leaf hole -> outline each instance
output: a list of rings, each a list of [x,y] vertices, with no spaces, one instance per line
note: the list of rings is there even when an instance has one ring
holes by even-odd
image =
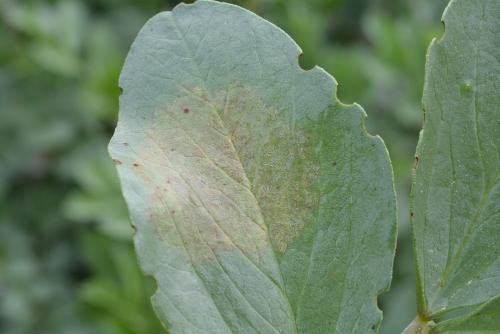
[[[301,69],[305,71],[308,71],[314,68],[315,66],[315,64],[311,62],[311,60],[306,57],[303,56],[303,52],[298,55],[298,62]]]

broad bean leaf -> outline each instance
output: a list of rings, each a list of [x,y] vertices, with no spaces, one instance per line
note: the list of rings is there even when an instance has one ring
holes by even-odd
[[[496,316],[488,321],[489,328],[495,328],[495,332],[500,331],[500,315],[497,302],[492,301],[500,296],[500,78],[500,2],[496,0],[455,0],[450,3],[443,16],[445,31],[443,38],[432,41],[428,54],[423,102],[425,121],[417,149],[416,180],[413,191],[413,207],[412,211],[420,314],[428,319],[438,320],[436,333],[452,326],[439,325],[440,318],[445,315],[450,324],[467,323],[479,333],[484,333],[479,309],[496,309]],[[474,321],[471,314],[478,314]]]
[[[436,332],[441,333],[462,333],[479,334],[486,333],[484,334],[499,333],[500,298],[498,297],[486,303],[472,313],[462,317],[458,317],[441,323],[436,327]]]
[[[199,1],[192,5],[181,4],[172,11],[158,14],[143,27],[129,52],[120,80],[122,90],[118,126],[110,144],[110,151],[118,169],[124,193],[136,229],[135,244],[143,271],[154,276],[159,287],[152,300],[158,316],[172,333],[368,333],[378,331],[381,315],[376,303],[376,296],[388,288],[395,248],[396,220],[392,173],[387,152],[381,139],[368,135],[364,127],[364,111],[357,105],[343,105],[336,97],[336,81],[318,66],[306,72],[298,66],[299,48],[280,28],[237,6],[210,1]]]

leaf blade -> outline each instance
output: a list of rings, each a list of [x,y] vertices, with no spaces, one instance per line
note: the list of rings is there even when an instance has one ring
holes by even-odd
[[[416,182],[413,187],[413,228],[419,298],[419,313],[428,318],[440,317],[454,310],[480,306],[500,293],[498,285],[492,284],[498,277],[494,274],[500,267],[498,253],[499,249],[494,240],[498,238],[499,186],[498,169],[500,158],[496,147],[499,143],[498,106],[500,102],[497,92],[499,83],[500,71],[498,64],[498,52],[500,27],[497,19],[500,9],[498,2],[486,0],[466,1],[450,1],[443,17],[446,26],[443,38],[432,42],[428,52],[423,102],[425,113],[425,121],[417,149]]]
[[[498,316],[500,313],[500,299],[498,297],[486,302],[476,310],[470,314],[460,318],[457,318],[442,322],[436,326],[436,331],[439,333],[491,333],[497,331],[500,325],[500,321]]]
[[[117,161],[124,194],[137,230],[135,245],[144,271],[154,275],[160,287],[153,300],[159,317],[175,333],[193,332],[214,333],[308,333],[377,331],[381,316],[373,298],[389,286],[395,243],[395,200],[388,154],[380,138],[368,136],[363,124],[364,113],[360,107],[342,105],[334,96],[336,84],[333,78],[317,67],[307,72],[299,68],[297,61],[300,49],[284,32],[253,14],[235,6],[199,0],[195,5],[180,5],[172,11],[157,15],[142,29],[129,54],[119,83],[124,91],[120,99],[120,120],[110,145],[111,156]],[[334,309],[322,308],[322,303],[333,304]],[[371,276],[356,276],[361,271]],[[357,312],[349,313],[347,305]]]

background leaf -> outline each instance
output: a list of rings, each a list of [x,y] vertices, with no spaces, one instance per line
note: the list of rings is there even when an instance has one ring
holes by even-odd
[[[491,0],[479,0],[467,1],[457,0],[451,2],[443,17],[446,27],[446,32],[442,39],[433,42],[429,50],[423,101],[425,112],[425,123],[417,150],[416,179],[412,212],[419,287],[419,313],[429,319],[438,320],[442,317],[461,319],[500,295],[500,242],[500,181],[499,177],[500,155],[500,124],[499,120],[500,56],[500,2]],[[494,326],[496,330],[500,330],[499,313]]]
[[[389,286],[396,235],[395,197],[388,154],[380,138],[367,135],[363,122],[364,113],[358,105],[343,105],[335,97],[336,84],[333,78],[317,67],[305,72],[298,65],[299,48],[283,31],[253,14],[235,6],[209,1],[199,1],[192,5],[180,5],[172,11],[158,14],[144,26],[132,47],[122,73],[119,123],[110,145],[110,152],[118,168],[124,192],[137,232],[135,240],[142,267],[156,278],[158,285],[154,305],[162,321],[175,333],[277,332],[290,333],[365,333],[378,331],[381,317],[375,298]]]

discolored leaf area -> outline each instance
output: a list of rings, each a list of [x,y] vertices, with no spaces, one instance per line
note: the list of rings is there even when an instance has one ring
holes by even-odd
[[[368,135],[364,127],[364,111],[357,105],[346,106],[336,99],[336,81],[318,66],[306,72],[298,66],[299,48],[280,28],[237,6],[210,1],[199,1],[192,5],[181,4],[172,11],[158,14],[144,26],[130,50],[120,80],[122,92],[118,125],[109,148],[120,175],[123,191],[136,229],[135,244],[143,271],[155,277],[158,287],[152,301],[159,317],[171,333],[370,333],[378,331],[381,317],[375,298],[389,286],[396,236],[395,196],[388,154],[381,139]]]
[[[480,309],[497,310],[494,317],[487,321],[491,332],[500,332],[500,312],[494,299],[500,296],[500,96],[500,2],[495,0],[453,0],[444,13],[445,35],[439,40],[434,40],[429,49],[423,101],[425,112],[425,122],[417,150],[416,183],[413,190],[413,225],[418,278],[419,312],[424,317],[438,322],[435,332],[448,332],[451,327],[463,328],[463,333],[485,333]],[[439,322],[445,318],[449,322]]]

